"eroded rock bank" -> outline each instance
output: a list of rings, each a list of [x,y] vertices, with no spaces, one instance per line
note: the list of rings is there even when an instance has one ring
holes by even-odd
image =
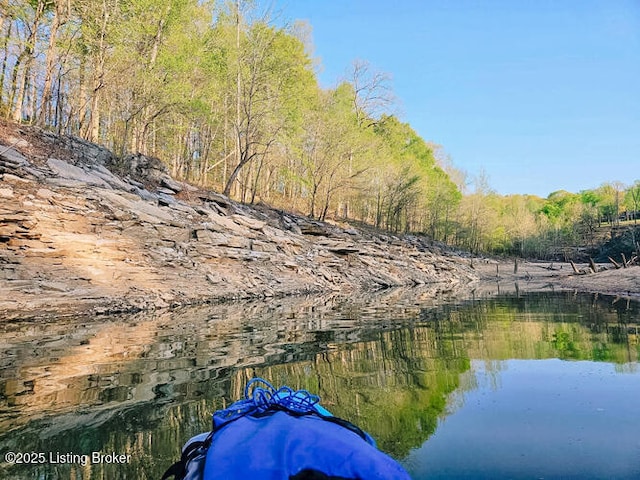
[[[313,221],[308,218],[264,207],[247,207],[218,194],[172,180],[160,162],[137,154],[118,160],[108,150],[74,137],[62,137],[31,127],[23,127],[0,123],[0,317],[5,319],[90,312],[102,313],[156,308],[221,300],[332,291],[355,294],[363,290],[405,285],[431,284],[443,291],[459,290],[477,278],[468,261],[416,237],[401,239]]]

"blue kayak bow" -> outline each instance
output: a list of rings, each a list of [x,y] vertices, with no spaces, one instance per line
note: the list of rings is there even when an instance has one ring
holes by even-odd
[[[370,435],[348,421],[336,417],[319,404],[321,398],[305,390],[294,390],[286,386],[277,389],[264,379],[254,377],[245,386],[244,397],[225,409],[216,411],[212,417],[212,431],[195,436],[184,445],[181,459],[164,474],[163,480],[173,477],[177,480],[235,480],[248,479],[280,480],[331,479],[356,480],[410,480],[408,474],[395,460],[378,450],[374,440]]]

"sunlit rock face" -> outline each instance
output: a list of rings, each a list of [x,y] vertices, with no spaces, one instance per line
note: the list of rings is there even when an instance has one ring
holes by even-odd
[[[472,270],[458,257],[444,253],[419,238],[402,239],[359,232],[263,207],[251,208],[224,197],[172,179],[158,160],[134,154],[118,161],[108,150],[73,137],[60,137],[35,129],[4,124],[0,130],[0,309],[7,318],[86,311],[109,312],[166,307],[233,298],[266,297],[307,292],[333,291],[348,292],[405,285],[434,284],[441,290],[454,290],[476,279]]]

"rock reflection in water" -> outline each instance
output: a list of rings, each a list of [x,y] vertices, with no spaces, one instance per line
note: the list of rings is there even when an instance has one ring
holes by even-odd
[[[0,466],[0,476],[15,478],[159,478],[189,436],[209,428],[209,414],[241,396],[246,380],[255,375],[319,393],[328,409],[372,432],[383,449],[400,458],[425,441],[436,430],[439,420],[461,406],[462,391],[474,389],[473,376],[467,375],[471,359],[490,361],[517,358],[560,358],[605,361],[628,367],[638,360],[637,329],[638,305],[591,297],[543,294],[460,303],[436,303],[428,292],[422,297],[396,291],[378,297],[347,301],[339,297],[278,300],[266,305],[261,303],[232,304],[164,313],[100,319],[79,319],[37,324],[11,323],[0,326],[0,451],[74,453],[113,452],[131,455],[131,463],[124,465],[98,465],[52,464]]]

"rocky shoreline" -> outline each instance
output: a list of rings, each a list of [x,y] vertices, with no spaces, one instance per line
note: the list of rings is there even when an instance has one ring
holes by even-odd
[[[523,262],[516,273],[512,263],[470,258],[416,236],[397,237],[351,227],[313,221],[306,217],[260,205],[246,206],[216,193],[173,180],[160,160],[134,154],[118,160],[109,150],[75,137],[59,136],[37,128],[0,122],[0,319],[54,318],[67,315],[128,312],[243,299],[327,293],[351,296],[388,288],[424,286],[431,296],[444,292],[463,297],[473,294],[549,290],[572,290],[640,298],[640,267],[605,271],[590,275],[573,275],[570,265]]]
[[[313,221],[308,218],[262,206],[245,206],[218,194],[173,180],[159,160],[133,154],[119,161],[108,150],[74,137],[59,136],[34,128],[0,123],[0,310],[4,319],[135,311],[235,299],[267,297],[318,292],[339,292],[350,295],[365,290],[427,284],[442,292],[462,289],[478,278],[467,260],[419,237],[399,238]]]

